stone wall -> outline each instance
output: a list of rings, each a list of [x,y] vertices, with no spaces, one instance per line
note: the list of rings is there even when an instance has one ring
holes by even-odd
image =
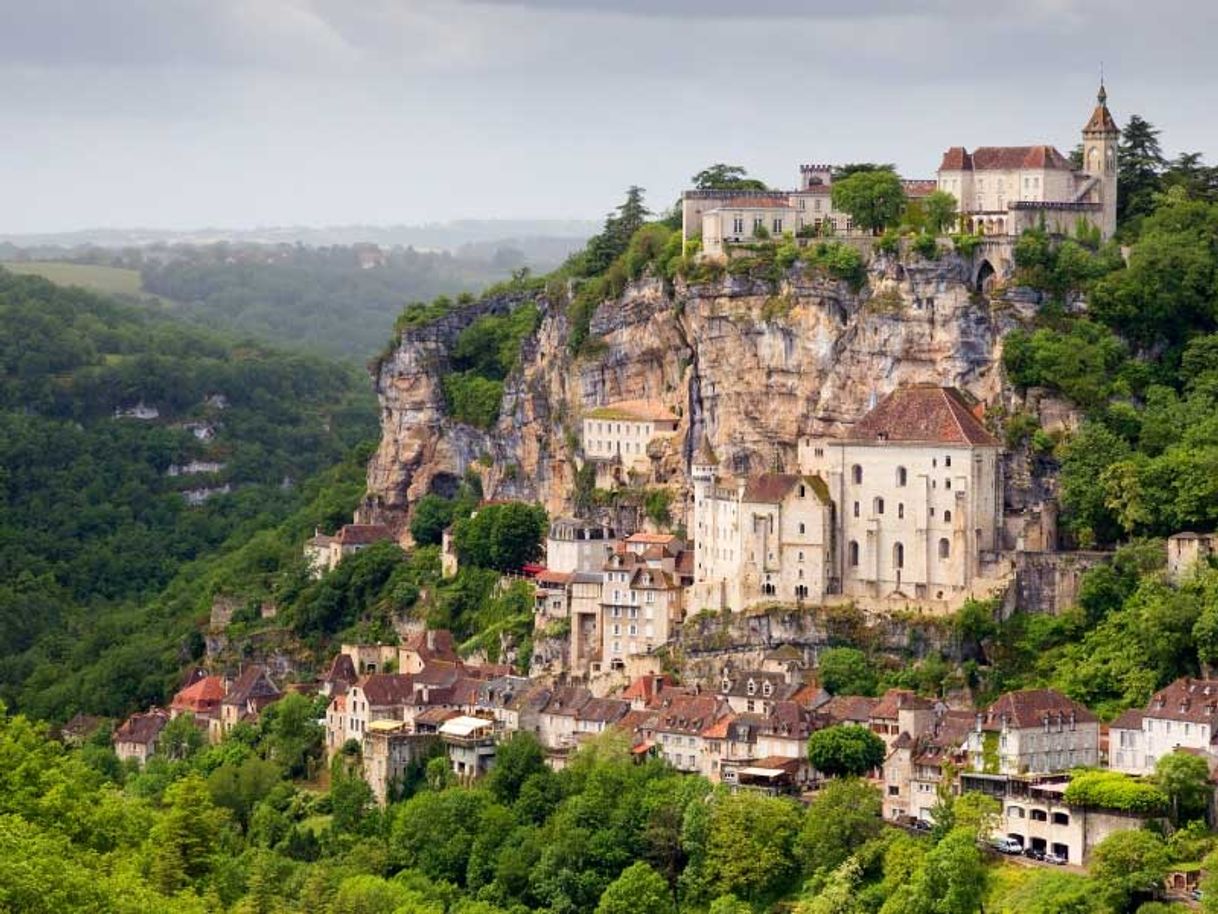
[[[1016,566],[1015,585],[1004,609],[1006,616],[1015,611],[1057,615],[1075,604],[1082,575],[1089,569],[1111,561],[1113,553],[1080,551],[1057,553],[1033,552],[1015,553]]]

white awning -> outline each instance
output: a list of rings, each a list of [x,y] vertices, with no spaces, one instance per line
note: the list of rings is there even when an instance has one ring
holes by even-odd
[[[467,716],[459,716],[451,719],[443,723],[439,729],[439,734],[460,737],[469,737],[481,729],[485,728],[489,729],[493,726],[493,722],[482,718]]]
[[[755,767],[746,767],[738,770],[738,774],[769,778],[777,777],[787,773],[784,769],[765,768]]]

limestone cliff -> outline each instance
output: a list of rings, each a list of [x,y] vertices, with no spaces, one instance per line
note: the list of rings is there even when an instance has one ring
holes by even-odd
[[[553,512],[570,511],[581,417],[590,408],[617,400],[653,399],[672,407],[680,417],[677,436],[655,457],[662,476],[681,488],[694,450],[705,438],[725,468],[737,473],[794,468],[798,436],[847,428],[876,399],[900,384],[927,382],[957,385],[990,404],[1009,406],[998,367],[1003,334],[1018,319],[1019,303],[992,300],[973,291],[973,264],[952,255],[935,261],[876,258],[860,291],[809,267],[797,265],[778,282],[732,275],[702,285],[644,277],[596,308],[591,327],[593,344],[578,358],[567,350],[568,321],[564,302],[536,298],[543,314],[539,328],[523,347],[520,364],[506,382],[500,420],[488,433],[456,422],[446,415],[440,378],[449,368],[447,351],[462,328],[486,313],[501,313],[526,299],[503,295],[467,307],[426,326],[408,329],[376,368],[376,386],[382,409],[382,441],[368,469],[368,494],[360,517],[403,528],[411,505],[429,491],[447,492],[470,467],[482,473],[487,498],[536,498]]]

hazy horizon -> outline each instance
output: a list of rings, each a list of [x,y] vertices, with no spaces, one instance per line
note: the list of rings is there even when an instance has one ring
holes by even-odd
[[[713,161],[736,162],[772,185],[792,186],[799,162],[892,161],[908,176],[930,177],[946,146],[1049,143],[1069,152],[1093,104],[1102,59],[1113,113],[1122,125],[1137,112],[1161,129],[1165,152],[1218,150],[1218,125],[1206,116],[1218,77],[1207,42],[1218,21],[1214,5],[1178,0],[1147,9],[1126,0],[1035,0],[1004,16],[985,8],[941,2],[756,0],[748,4],[684,0],[366,0],[357,5],[328,0],[99,0],[82,9],[68,0],[0,0],[0,70],[7,90],[0,99],[7,142],[0,147],[0,235],[52,234],[101,229],[170,230],[422,225],[463,220],[600,220],[631,183],[643,185],[653,211],[669,206],[694,172]]]

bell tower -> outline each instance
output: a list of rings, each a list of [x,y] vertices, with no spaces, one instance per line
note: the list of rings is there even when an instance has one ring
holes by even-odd
[[[1107,106],[1107,92],[1101,79],[1096,106],[1089,120],[1082,130],[1083,142],[1083,170],[1089,177],[1097,180],[1096,188],[1091,191],[1090,200],[1101,204],[1100,228],[1105,241],[1115,234],[1118,185],[1118,149],[1120,131]]]

